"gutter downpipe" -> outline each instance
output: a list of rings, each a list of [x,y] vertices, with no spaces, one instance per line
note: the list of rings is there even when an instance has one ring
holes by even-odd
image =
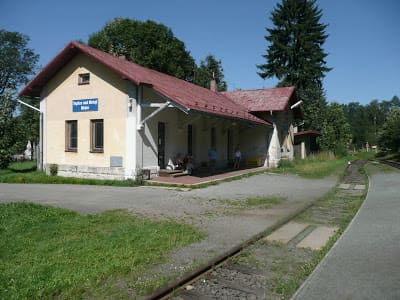
[[[18,102],[32,109],[37,111],[40,115],[39,132],[39,155],[38,168],[39,170],[43,170],[43,112],[39,109],[33,106],[18,99],[17,100]]]
[[[141,122],[142,116],[142,112],[143,94],[143,86],[139,84],[138,87],[137,96],[138,96],[136,108],[136,122],[137,130],[139,130],[143,129],[143,125]]]

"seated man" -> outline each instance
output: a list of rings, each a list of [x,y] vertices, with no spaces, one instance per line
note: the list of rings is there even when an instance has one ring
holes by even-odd
[[[193,159],[189,156],[186,156],[185,159],[186,160],[185,165],[185,173],[188,174],[192,174],[193,172],[194,166],[192,160]]]

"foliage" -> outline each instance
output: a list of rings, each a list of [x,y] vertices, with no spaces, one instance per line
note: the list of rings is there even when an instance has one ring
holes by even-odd
[[[50,175],[52,176],[56,176],[58,173],[58,165],[56,164],[51,164],[50,167]]]
[[[13,165],[11,163],[8,169],[0,169],[0,183],[29,183],[60,184],[68,184],[91,185],[118,186],[128,187],[142,185],[140,180],[136,181],[130,180],[103,180],[97,179],[79,178],[73,177],[51,176],[46,175],[44,171],[24,170],[16,170],[12,167]]]
[[[385,148],[390,149],[394,152],[400,152],[400,107],[394,109],[389,113],[385,123],[383,124],[382,128],[379,133],[379,145]]]
[[[311,85],[307,87],[298,88],[297,93],[298,97],[303,101],[301,108],[303,112],[304,118],[304,123],[303,128],[308,129],[321,130],[323,122],[326,116],[327,103],[324,92],[321,87],[315,85],[313,86]]]
[[[344,110],[344,106],[337,103],[330,103],[327,108],[325,119],[322,124],[322,134],[319,139],[319,143],[321,147],[321,149],[326,151],[331,150],[335,153],[335,155],[343,156],[347,154],[347,150],[348,144],[351,138],[351,134],[350,127],[345,117]]]
[[[290,160],[285,159],[281,159],[278,164],[278,167],[283,169],[286,168],[293,168],[294,166],[294,162]]]
[[[149,20],[144,22],[133,20],[126,18],[115,18],[114,20],[105,24],[104,28],[97,32],[90,35],[88,44],[93,47],[117,56],[125,56],[127,60],[132,61],[146,67],[192,82],[196,64],[189,51],[187,51],[183,42],[176,38],[171,30],[164,25]]]
[[[1,29],[0,30],[0,96],[4,96],[7,92],[15,92],[19,86],[28,82],[29,76],[33,74],[39,57],[30,49],[26,47],[30,38],[17,32],[11,32]]]
[[[195,75],[195,79],[194,83],[201,86],[209,89],[211,80],[215,79],[217,83],[217,91],[227,91],[227,84],[224,80],[223,70],[221,61],[216,59],[213,55],[210,54],[206,56],[205,61],[201,61],[200,66],[197,70]]]
[[[19,107],[19,113],[16,119],[17,125],[16,129],[17,133],[17,138],[16,151],[21,152],[25,150],[28,141],[31,141],[32,153],[33,156],[33,144],[39,144],[39,133],[40,115],[38,111],[33,110],[33,109],[21,104]],[[40,103],[37,99],[24,98],[23,100],[24,102],[33,106],[39,109]]]
[[[15,102],[10,98],[12,97],[8,94],[4,95],[0,95],[0,168],[4,168],[8,166],[12,159],[13,150],[12,147],[15,142],[15,121],[13,115],[15,108]]]
[[[35,161],[22,161],[20,162],[12,162],[8,167],[9,170],[13,172],[17,172],[23,173],[36,171],[37,169],[37,162]]]
[[[295,174],[307,178],[311,178],[315,179],[322,178],[335,174],[342,171],[347,164],[347,158],[343,157],[337,158],[332,152],[328,151],[324,151],[314,155],[312,155],[303,160],[299,159],[296,159],[288,163],[283,161],[284,167],[281,167],[281,159],[280,163],[280,167],[275,169],[270,169],[269,172],[278,173],[286,173]]]
[[[379,133],[383,126],[388,115],[394,108],[400,108],[400,100],[396,95],[390,100],[381,100],[383,101],[374,100],[365,106],[357,102],[351,102],[345,106],[346,113],[346,117],[351,127],[352,135],[352,143],[356,149],[365,147],[366,143],[370,145],[375,145],[378,143]]]
[[[267,78],[276,77],[279,81],[278,86],[296,86],[299,99],[303,101],[302,107],[304,114],[304,129],[313,129],[320,130],[325,111],[326,103],[324,92],[322,85],[322,80],[327,72],[332,70],[326,66],[325,59],[327,55],[324,51],[322,47],[325,41],[328,36],[325,32],[327,25],[321,23],[322,11],[318,7],[315,0],[282,0],[276,7],[270,16],[274,27],[267,29],[268,34],[265,38],[269,44],[267,52],[263,57],[266,59],[266,63],[258,66],[260,71],[258,74],[263,78]]]
[[[26,141],[20,142],[25,132],[19,125],[15,117],[16,102],[15,97],[16,91],[19,86],[28,82],[29,76],[33,74],[38,59],[38,55],[34,54],[33,50],[26,47],[30,38],[17,32],[11,32],[0,29],[0,168],[5,168],[9,163],[15,151],[20,149],[22,144],[26,145]],[[32,123],[28,126],[32,127]]]
[[[260,70],[259,75],[263,78],[275,77],[279,79],[281,86],[288,86],[293,85],[299,88],[307,87],[311,85],[322,86],[322,79],[330,69],[325,66],[325,57],[328,55],[323,51],[322,47],[327,37],[325,33],[326,25],[320,23],[322,12],[316,5],[314,0],[282,0],[271,14],[271,19],[275,28],[267,28],[268,36],[264,37],[270,44],[266,53],[263,57],[267,60],[267,64],[257,66]]]
[[[115,293],[122,282],[128,283],[138,287],[141,273],[154,264],[163,260],[172,249],[189,244],[200,239],[203,235],[190,226],[170,221],[152,221],[136,217],[123,210],[105,212],[101,214],[84,216],[71,211],[28,203],[0,204],[0,230],[1,234],[0,251],[0,299],[35,299],[44,298],[71,299],[94,298],[110,298]],[[125,295],[117,298],[127,298],[129,295]]]

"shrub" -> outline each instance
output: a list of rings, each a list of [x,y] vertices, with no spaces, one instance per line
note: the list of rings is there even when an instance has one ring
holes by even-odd
[[[58,172],[58,165],[56,164],[51,164],[50,167],[50,175],[52,176],[56,176]]]
[[[281,159],[279,162],[278,167],[281,168],[293,168],[294,166],[294,165],[293,161],[292,161],[285,159]]]

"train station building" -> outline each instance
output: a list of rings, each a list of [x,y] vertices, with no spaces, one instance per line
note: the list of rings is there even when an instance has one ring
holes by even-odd
[[[222,93],[195,85],[186,81],[155,71],[76,42],[71,42],[34,77],[20,93],[20,97],[36,98],[40,102],[41,120],[41,163],[47,172],[52,164],[58,165],[58,174],[62,176],[108,179],[134,179],[144,169],[154,176],[174,162],[178,156],[191,155],[195,167],[206,166],[209,160],[208,152],[211,147],[217,152],[216,167],[221,168],[229,165],[233,158],[235,146],[240,145],[244,162],[251,162],[257,165],[275,167],[280,159],[292,159],[294,149],[294,120],[302,115],[294,87],[227,92]]]

